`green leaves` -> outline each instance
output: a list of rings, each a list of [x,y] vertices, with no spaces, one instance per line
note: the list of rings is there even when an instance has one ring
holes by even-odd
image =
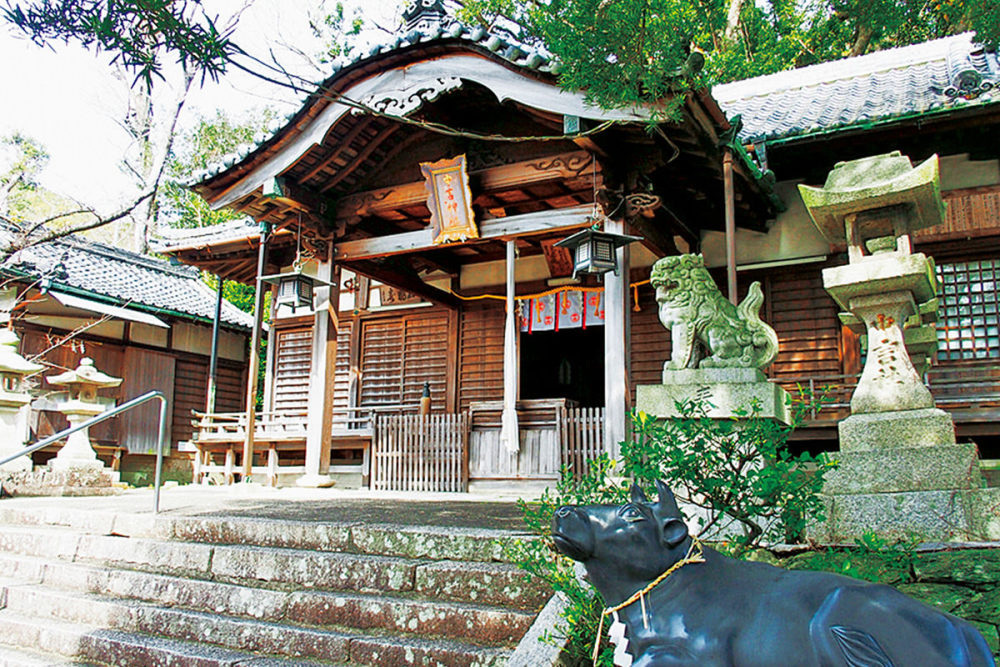
[[[193,128],[178,138],[168,166],[167,179],[161,188],[161,211],[170,226],[186,228],[204,227],[246,217],[230,209],[213,210],[205,200],[187,187],[187,182],[196,172],[212,167],[241,146],[253,143],[255,136],[266,128],[275,115],[272,110],[266,109],[262,111],[251,111],[244,120],[235,120],[219,109],[213,118],[200,118]]]
[[[824,0],[752,2],[744,0],[467,0],[460,16],[468,21],[507,28],[523,41],[544,48],[560,62],[559,79],[562,87],[584,91],[591,102],[610,109],[639,103],[664,105],[657,120],[671,119],[679,107],[674,93],[716,83],[738,80],[886,48],[907,45],[973,28],[982,42],[995,47],[1000,37],[1000,2],[996,0]],[[697,50],[706,54],[706,69],[700,74],[687,67],[689,55]]]
[[[811,404],[796,404],[792,426],[758,416],[759,406],[751,404],[733,419],[718,419],[707,416],[712,406],[699,399],[676,405],[681,417],[657,421],[642,413],[634,419],[634,438],[622,444],[623,473],[651,484],[662,478],[678,497],[699,509],[698,524],[700,535],[708,537],[722,529],[724,533],[736,533],[734,540],[741,549],[755,548],[763,542],[801,541],[807,521],[820,517],[823,509],[818,497],[825,473],[833,465],[807,453],[793,454],[788,449],[788,438],[795,426],[815,407]]]
[[[215,80],[225,70],[227,61],[236,48],[230,41],[230,30],[223,32],[216,27],[216,20],[206,13],[200,0],[39,0],[35,2],[15,2],[7,0],[2,12],[6,19],[39,45],[46,45],[52,41],[76,42],[112,54],[112,63],[120,63],[150,88],[154,77],[162,78],[163,57],[169,52],[186,70],[195,70]]]

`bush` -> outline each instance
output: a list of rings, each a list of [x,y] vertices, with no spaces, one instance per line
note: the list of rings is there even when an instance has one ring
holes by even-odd
[[[677,406],[680,417],[660,421],[643,413],[633,416],[635,437],[621,446],[625,474],[649,485],[661,478],[673,491],[678,500],[698,508],[700,514],[694,519],[699,537],[710,539],[721,536],[732,541],[737,550],[756,548],[764,542],[802,542],[807,521],[823,519],[823,507],[818,495],[822,488],[825,473],[834,466],[824,457],[814,457],[807,453],[792,455],[788,448],[788,437],[814,407],[811,401],[793,402],[791,425],[759,417],[759,406],[755,404],[732,419],[721,419],[708,416],[712,406],[704,400],[696,399]]]

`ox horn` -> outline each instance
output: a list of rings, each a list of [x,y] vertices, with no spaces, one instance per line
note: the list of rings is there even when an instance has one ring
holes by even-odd
[[[674,494],[666,484],[661,480],[656,480],[656,487],[658,494],[658,502],[661,516],[681,516]]]
[[[644,502],[648,502],[644,492],[637,482],[633,482],[630,491],[630,498],[631,502],[635,503]]]

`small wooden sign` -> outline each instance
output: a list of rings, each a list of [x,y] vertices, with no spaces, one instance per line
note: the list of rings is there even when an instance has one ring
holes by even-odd
[[[422,301],[421,297],[393,287],[384,285],[379,285],[380,297],[380,302],[382,306],[400,305],[420,303]]]
[[[446,159],[431,163],[421,163],[421,170],[425,178],[425,186],[429,193],[427,204],[431,214],[430,222],[435,233],[434,244],[480,238],[471,207],[472,199],[467,170],[466,156],[463,154],[451,159]]]

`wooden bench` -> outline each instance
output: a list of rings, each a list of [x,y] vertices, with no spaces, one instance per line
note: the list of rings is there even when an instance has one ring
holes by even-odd
[[[246,433],[246,413],[205,413],[193,411],[195,434],[190,442],[193,452],[193,477],[195,483],[206,483],[210,474],[221,474],[225,484],[231,484],[242,470],[237,461],[242,456]],[[254,433],[255,457],[267,452],[265,465],[251,465],[251,473],[265,476],[269,485],[276,486],[279,474],[305,474],[305,465],[288,465],[284,463],[290,456],[293,461],[304,460],[308,414],[304,412],[258,412]],[[378,411],[402,412],[415,410],[416,406],[380,406],[376,408],[334,408],[330,446],[332,450],[361,450],[360,464],[330,464],[329,473],[354,473],[360,470],[364,486],[370,485],[371,447],[373,435],[373,414]]]

